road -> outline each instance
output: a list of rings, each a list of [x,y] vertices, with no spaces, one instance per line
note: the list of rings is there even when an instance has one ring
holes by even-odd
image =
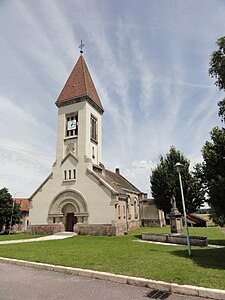
[[[124,284],[120,284],[107,281],[87,278],[55,272],[41,270],[9,264],[0,263],[0,300],[16,300],[20,299],[27,300],[46,300],[44,299],[53,300],[62,300],[66,299],[85,300],[113,300],[118,299],[129,300],[134,299],[136,300],[153,299],[147,296],[153,290]],[[192,297],[174,294],[164,298],[170,300],[201,300],[204,298]]]

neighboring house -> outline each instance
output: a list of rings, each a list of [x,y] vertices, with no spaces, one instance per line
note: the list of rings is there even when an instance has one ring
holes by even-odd
[[[157,208],[154,202],[154,199],[149,199],[145,198],[141,200],[140,201],[140,213],[141,225],[145,227],[161,227],[166,226],[165,216],[163,211],[158,209]]]
[[[209,218],[208,216],[204,216],[199,214],[191,213],[192,214],[187,214],[187,220],[188,226],[195,227],[207,227],[207,222],[209,222]]]
[[[22,218],[20,223],[13,226],[13,230],[16,231],[26,231],[29,221],[29,199],[25,198],[15,198],[15,203],[19,205],[20,205],[20,210],[22,214]]]
[[[119,168],[114,172],[107,170],[102,163],[102,115],[104,111],[84,58],[81,54],[56,102],[58,109],[58,121],[56,155],[56,160],[53,165],[51,173],[46,179],[30,197],[30,211],[28,232],[35,233],[45,232],[50,233],[61,231],[75,231],[80,234],[118,235],[126,233],[133,228],[139,227],[140,223],[139,212],[139,202],[145,196],[142,192],[120,174]]]

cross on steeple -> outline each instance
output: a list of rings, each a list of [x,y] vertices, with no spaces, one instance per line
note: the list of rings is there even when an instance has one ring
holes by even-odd
[[[81,44],[79,46],[80,50],[81,48],[80,52],[82,55],[83,51],[82,49],[83,49],[85,45],[82,41],[81,39]]]

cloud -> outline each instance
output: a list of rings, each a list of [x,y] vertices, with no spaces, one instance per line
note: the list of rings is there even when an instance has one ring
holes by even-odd
[[[150,178],[151,170],[157,165],[150,160],[142,160],[138,161],[133,161],[132,163],[121,170],[121,174],[123,175],[140,190],[145,193],[151,194],[150,187]]]
[[[53,138],[55,134],[53,130],[38,120],[35,120],[35,116],[31,115],[7,98],[0,97],[0,113],[1,117],[0,128],[0,152],[1,156],[0,165],[0,186],[5,186],[10,188],[10,192],[14,193],[23,192],[28,196],[40,182],[50,170],[50,167],[53,161],[54,148],[52,146]]]
[[[165,154],[173,144],[188,157],[197,162],[201,157],[200,150],[211,128],[218,124],[217,109],[216,104],[221,97],[209,79],[207,71],[210,53],[215,47],[215,41],[222,33],[225,16],[223,3],[217,0],[216,4],[209,1],[191,1],[183,3],[176,1],[166,4],[162,1],[141,1],[142,5],[128,1],[66,1],[47,1],[31,2],[26,0],[21,2],[7,2],[0,10],[1,53],[0,60],[2,78],[0,84],[0,150],[5,162],[0,162],[1,172],[1,183],[9,184],[13,188],[11,168],[14,168],[13,182],[28,195],[48,175],[55,156],[56,121],[57,115],[54,103],[79,55],[78,45],[81,39],[85,42],[84,55],[105,110],[103,117],[103,151],[104,163],[111,168],[120,167],[137,186],[145,191],[149,189],[149,177],[150,167],[156,164],[160,154]]]

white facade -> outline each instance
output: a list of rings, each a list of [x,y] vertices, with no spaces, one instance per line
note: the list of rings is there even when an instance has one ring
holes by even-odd
[[[71,80],[71,76],[76,79],[73,85],[66,83],[64,88],[69,96],[65,100],[56,102],[58,109],[58,121],[56,151],[56,160],[52,168],[52,172],[30,198],[29,226],[28,232],[44,232],[48,233],[67,230],[80,232],[82,234],[120,234],[125,232],[130,228],[139,226],[139,213],[138,204],[143,194],[117,172],[115,173],[106,170],[101,163],[102,157],[102,115],[103,111],[96,99],[98,94],[92,94],[92,99],[88,93],[88,89],[95,92],[93,84],[89,77],[84,80],[83,86],[79,87],[87,90],[86,95],[74,95],[70,94],[73,87],[77,87],[78,84],[83,85],[80,79],[77,84],[76,80],[78,76],[82,77],[90,76],[87,69],[82,70],[79,64],[82,56],[78,61],[68,80]],[[135,212],[134,212],[134,200],[135,198]],[[86,85],[88,81],[90,86]]]

